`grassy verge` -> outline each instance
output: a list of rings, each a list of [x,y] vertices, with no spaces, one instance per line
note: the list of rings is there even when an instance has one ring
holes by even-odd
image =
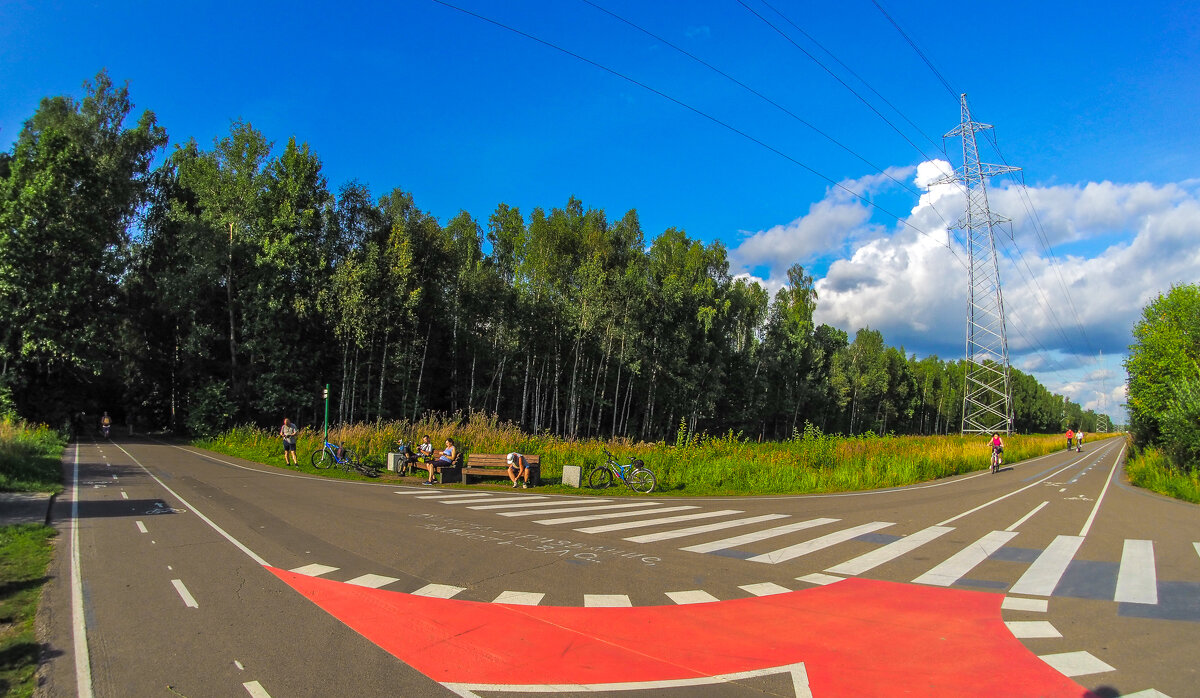
[[[641,459],[657,475],[661,493],[691,496],[818,493],[861,490],[902,486],[983,469],[991,464],[987,437],[941,436],[924,437],[828,436],[811,429],[787,442],[755,443],[729,433],[723,437],[701,437],[681,445],[565,440],[545,435],[528,435],[514,425],[476,416],[468,422],[453,418],[431,418],[419,423],[394,422],[336,428],[329,439],[354,449],[362,457],[381,463],[397,441],[415,444],[427,433],[439,450],[447,437],[454,438],[466,454],[516,451],[541,455],[543,480],[555,491],[565,465],[580,465],[585,472],[603,461],[606,447],[622,460],[629,455]],[[212,438],[194,442],[198,446],[258,462],[283,465],[282,443],[273,430],[242,427]],[[1047,454],[1062,448],[1062,435],[1016,435],[1005,439],[1007,463]],[[297,447],[302,470],[313,472],[308,456],[321,445],[322,432],[303,428]],[[319,471],[337,477],[358,477],[338,471]],[[574,488],[563,488],[574,493],[582,492]]]
[[[0,696],[32,696],[36,683],[36,673],[40,649],[35,633],[34,624],[47,567],[52,557],[54,528],[34,523],[0,527]]]
[[[0,491],[32,491],[57,493],[62,491],[61,455],[66,442],[60,434],[42,425],[34,425],[8,419],[0,419]]]
[[[1200,504],[1200,473],[1194,470],[1190,473],[1177,470],[1166,455],[1153,448],[1139,450],[1132,450],[1126,466],[1126,471],[1132,484],[1184,501]]]

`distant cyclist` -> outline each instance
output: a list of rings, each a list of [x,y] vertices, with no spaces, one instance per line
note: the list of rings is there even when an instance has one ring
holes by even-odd
[[[1068,428],[1066,433],[1067,449],[1068,451],[1072,450],[1073,446],[1073,442],[1075,434],[1072,429]]]
[[[1076,432],[1076,440],[1077,452],[1081,452],[1084,439],[1084,432],[1080,431]]]
[[[990,443],[993,457],[992,464],[993,472],[995,472],[1003,462],[1002,452],[1003,454],[1004,443],[997,433],[993,433]]]
[[[109,436],[112,420],[105,410],[100,422],[101,430],[104,438],[108,438]]]

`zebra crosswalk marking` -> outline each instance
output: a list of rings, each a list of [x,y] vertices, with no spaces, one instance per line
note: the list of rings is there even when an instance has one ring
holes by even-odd
[[[614,513],[585,515],[537,520],[534,523],[545,525],[575,523],[587,521],[602,520],[639,516],[649,512],[643,511],[624,511]],[[651,510],[653,514],[657,514],[676,511],[692,510],[700,507],[692,505],[682,505]]]
[[[317,577],[337,570],[340,568],[314,563],[290,570],[291,572],[308,576]]]
[[[580,506],[564,508],[543,509],[528,511],[521,511],[499,512],[500,516],[510,517],[542,515],[562,513],[573,513],[583,511],[606,510],[632,508],[643,508],[648,510],[651,507],[658,507],[658,503],[648,502],[636,502],[638,503],[620,504],[609,504],[593,506]]]
[[[637,543],[653,542],[715,531],[767,521],[790,517],[785,514],[770,514],[728,521],[702,525],[668,531],[625,538],[624,540]]]
[[[464,590],[464,588],[450,585],[438,584],[429,584],[411,593],[414,595],[435,598],[447,599],[451,598]]]
[[[452,494],[432,494],[414,497],[417,499],[426,500],[465,500],[469,499],[480,500],[490,499],[494,496],[490,493],[454,493]]]
[[[894,525],[889,522],[872,522],[829,534],[807,541],[749,558],[750,561],[771,564],[778,564],[852,539],[864,534]]]
[[[1135,540],[1125,539],[1113,601],[1146,604],[1158,604],[1158,598],[1153,540]]]
[[[819,518],[800,522],[793,523],[711,542],[681,548],[681,550],[690,552],[705,553],[731,548],[748,543],[756,542],[825,524],[839,521],[839,519],[829,518]]]
[[[1003,601],[1001,607],[1003,610],[1037,612],[1047,612],[1048,608],[1048,601],[1045,599],[1032,599],[1013,597],[1006,597]]]
[[[1085,651],[1078,651],[1045,655],[1040,655],[1039,658],[1061,673],[1069,677],[1114,671],[1114,668]]]
[[[825,570],[826,572],[851,576],[863,573],[879,565],[890,561],[905,554],[930,541],[954,529],[946,526],[932,526],[895,541],[880,548]]]
[[[1036,596],[1051,596],[1084,539],[1082,536],[1069,536],[1059,535],[1034,562],[1011,589],[1009,593]]]
[[[504,591],[494,599],[493,603],[534,606],[539,605],[545,595],[544,593],[530,592]]]
[[[973,543],[924,574],[913,580],[914,583],[947,587],[954,584],[977,565],[1001,548],[1019,533],[1008,531],[993,531]]]
[[[1052,624],[1047,621],[1006,621],[1005,625],[1016,639],[1061,638],[1061,634]]]
[[[497,499],[493,499],[492,503],[499,505],[509,504],[517,502],[530,502],[533,500],[544,500],[548,497],[540,495],[534,495],[532,496],[522,496]],[[478,502],[469,499],[461,499],[457,500],[444,500],[439,503],[450,505],[459,504],[473,504]],[[541,502],[540,505],[545,505],[547,502]]]
[[[584,594],[584,607],[632,607],[632,603],[630,599],[627,595],[606,595]]]
[[[739,586],[741,589],[756,596],[764,596],[784,593],[788,593],[792,590],[777,584],[768,582],[760,583]]]
[[[575,529],[576,531],[586,533],[599,533],[680,522],[743,513],[741,510],[717,510],[719,511],[704,512],[628,522],[615,523]]]
[[[348,584],[370,588],[379,588],[397,581],[397,578],[374,574],[366,574],[346,582]]]
[[[703,590],[690,590],[688,591],[666,592],[666,595],[674,602],[679,605],[716,602],[720,600]]]

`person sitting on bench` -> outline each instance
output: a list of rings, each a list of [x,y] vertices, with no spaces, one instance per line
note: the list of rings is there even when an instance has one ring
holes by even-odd
[[[524,456],[516,452],[509,452],[506,458],[508,474],[514,488],[518,487],[518,480],[523,479],[522,488],[528,488],[529,471],[527,465],[527,461]]]
[[[430,464],[428,481],[423,484],[430,485],[435,484],[437,468],[452,466],[457,455],[457,449],[452,438],[447,438],[445,442],[445,448],[440,454],[437,460]]]

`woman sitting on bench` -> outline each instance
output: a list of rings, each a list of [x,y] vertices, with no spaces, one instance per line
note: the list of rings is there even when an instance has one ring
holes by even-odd
[[[430,485],[435,484],[437,468],[442,467],[448,467],[452,466],[457,456],[457,449],[452,438],[447,438],[445,442],[445,449],[441,451],[438,459],[431,463],[429,469],[429,479],[423,484]]]

